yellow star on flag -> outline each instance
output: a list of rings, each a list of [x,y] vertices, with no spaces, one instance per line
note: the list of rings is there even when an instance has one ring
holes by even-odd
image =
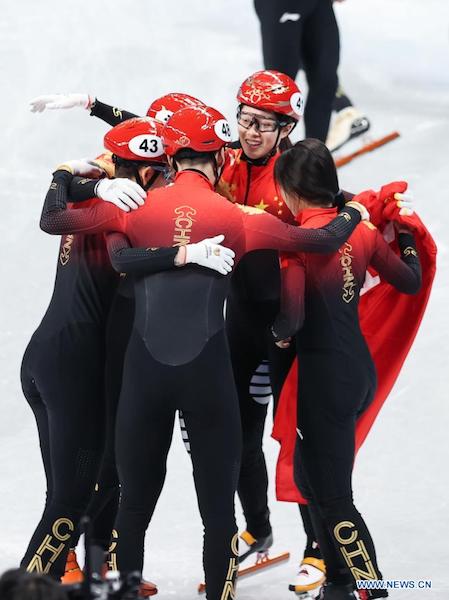
[[[263,199],[258,203],[260,204],[255,205],[255,207],[261,210],[265,211],[266,207],[267,209],[269,205],[264,203]]]

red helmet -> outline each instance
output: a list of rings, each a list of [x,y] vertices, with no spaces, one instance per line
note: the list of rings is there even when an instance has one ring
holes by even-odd
[[[170,93],[153,101],[147,111],[147,116],[152,117],[163,123],[167,122],[172,114],[183,108],[189,107],[206,106],[203,102],[196,98],[187,94],[181,93]]]
[[[204,106],[184,108],[173,114],[164,127],[162,135],[165,151],[168,156],[173,156],[179,151],[183,149],[190,149],[199,152],[214,152],[219,150],[231,141],[231,132],[229,124],[225,118],[220,112],[213,108]]]
[[[159,121],[149,117],[139,117],[126,120],[117,125],[107,132],[104,138],[104,146],[115,155],[122,159],[133,161],[142,161],[142,162],[163,164],[167,162],[167,158],[163,146],[161,137],[163,126]]]
[[[303,95],[293,79],[287,75],[278,71],[270,70],[263,70],[255,73],[247,78],[241,85],[237,95],[238,102],[258,109],[270,111],[290,117],[297,120],[302,116],[304,108],[304,100]]]

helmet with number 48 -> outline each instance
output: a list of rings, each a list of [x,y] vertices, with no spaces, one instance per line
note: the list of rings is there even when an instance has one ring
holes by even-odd
[[[222,114],[217,110],[211,107],[198,107],[184,108],[173,114],[164,127],[162,134],[163,142],[167,156],[174,156],[177,152],[188,149],[197,152],[216,152],[227,145],[231,140],[231,130],[228,122]]]

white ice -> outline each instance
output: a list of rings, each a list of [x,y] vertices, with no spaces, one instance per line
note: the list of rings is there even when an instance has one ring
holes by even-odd
[[[0,25],[1,205],[3,213],[0,223],[1,307],[0,319],[1,403],[0,438],[0,571],[18,563],[41,512],[44,499],[44,481],[34,419],[19,386],[19,369],[23,351],[49,300],[53,284],[58,240],[39,232],[38,218],[52,168],[66,158],[97,155],[106,126],[81,110],[28,113],[27,100],[42,93],[87,92],[142,115],[151,99],[169,91],[187,91],[222,109],[233,121],[236,89],[243,78],[262,65],[258,27],[250,0],[218,0],[206,3],[201,0],[105,0],[66,2],[51,0],[2,0]],[[395,591],[390,596],[406,600],[424,597],[441,600],[449,598],[448,452],[448,338],[449,331],[447,165],[449,157],[449,6],[446,0],[350,0],[336,8],[342,32],[342,82],[355,101],[369,116],[379,134],[399,129],[401,139],[341,170],[341,186],[355,191],[405,177],[413,187],[422,217],[434,235],[439,246],[439,270],[426,318],[400,377],[357,461],[355,472],[355,498],[372,531],[384,576],[389,579],[433,580],[431,591]],[[198,514],[189,460],[176,434],[169,460],[167,481],[147,537],[145,573],[159,584],[161,598],[195,599],[197,583],[202,579],[201,552],[202,528]],[[238,599],[276,600],[293,598],[287,588],[305,543],[295,506],[275,503],[271,486],[275,550],[292,552],[290,563],[240,584]],[[267,435],[265,447],[272,475],[278,446]]]

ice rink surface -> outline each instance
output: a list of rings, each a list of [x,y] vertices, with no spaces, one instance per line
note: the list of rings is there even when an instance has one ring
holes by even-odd
[[[44,482],[34,418],[20,391],[19,371],[23,350],[43,314],[52,292],[58,241],[38,229],[38,219],[52,168],[65,159],[99,154],[106,126],[79,109],[34,115],[28,112],[27,100],[42,93],[87,92],[142,115],[153,98],[169,91],[187,91],[222,109],[234,123],[236,89],[245,76],[262,66],[258,25],[250,0],[162,0],[102,0],[73,2],[21,0],[2,0],[0,25],[1,131],[0,189],[3,214],[0,221],[1,309],[0,379],[1,385],[0,451],[0,570],[16,565],[43,510]],[[435,237],[439,250],[438,274],[425,320],[401,375],[358,458],[355,471],[355,498],[373,533],[382,570],[386,579],[432,580],[431,591],[393,591],[391,598],[448,600],[449,596],[448,360],[449,354],[448,184],[449,134],[449,5],[447,0],[348,0],[337,8],[342,38],[341,80],[352,98],[369,116],[377,134],[399,129],[401,140],[340,170],[341,186],[356,191],[403,177],[409,181],[417,198],[419,212]],[[145,573],[160,586],[160,597],[193,600],[202,575],[201,556],[202,529],[192,482],[190,461],[181,444],[180,435],[176,435],[169,458],[167,482],[148,533]],[[238,600],[281,600],[295,597],[287,589],[305,542],[295,506],[277,503],[271,499],[276,551],[291,550],[291,563],[240,583]],[[267,423],[265,450],[273,473],[278,446],[270,437]]]

